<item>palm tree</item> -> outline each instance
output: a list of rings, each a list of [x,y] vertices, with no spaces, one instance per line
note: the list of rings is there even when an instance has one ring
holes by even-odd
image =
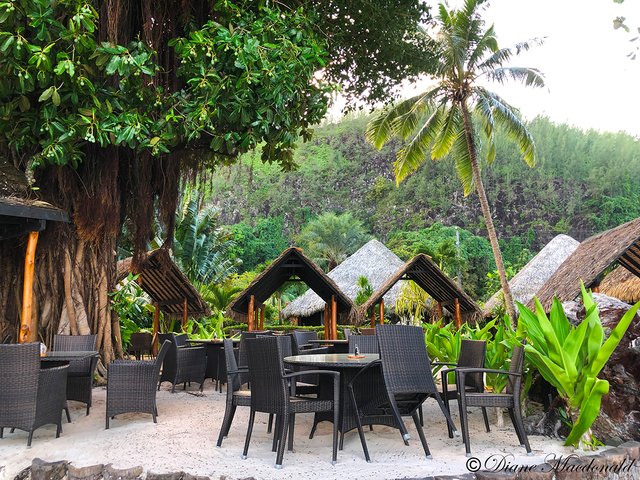
[[[371,238],[360,221],[356,220],[350,213],[339,215],[329,212],[321,215],[307,223],[302,229],[297,238],[298,243],[303,247],[305,251],[313,260],[326,266],[327,270],[331,270],[353,253]]]
[[[516,313],[486,195],[482,181],[472,111],[479,120],[486,145],[486,162],[491,165],[495,158],[495,127],[499,126],[518,146],[527,165],[535,165],[535,151],[533,139],[515,109],[498,95],[479,84],[479,80],[495,81],[502,84],[508,80],[521,81],[525,86],[544,87],[544,78],[537,69],[504,66],[512,57],[541,42],[537,40],[521,43],[512,48],[499,48],[493,25],[486,29],[478,9],[483,0],[466,0],[462,9],[448,9],[447,4],[440,4],[437,18],[438,30],[431,40],[437,46],[439,61],[434,75],[436,83],[424,92],[387,109],[367,126],[366,136],[378,150],[394,136],[400,136],[407,143],[398,151],[394,165],[394,171],[398,184],[425,162],[429,151],[433,160],[439,160],[451,153],[457,173],[462,183],[466,196],[473,191],[477,192],[504,294],[506,307],[511,318],[515,321]]]

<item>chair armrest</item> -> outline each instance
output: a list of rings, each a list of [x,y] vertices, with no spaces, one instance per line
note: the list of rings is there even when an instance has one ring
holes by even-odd
[[[349,383],[347,387],[352,388],[353,384],[366,372],[370,369],[375,367],[379,367],[382,363],[383,362],[379,359],[380,360],[375,360],[371,362],[361,369],[358,372]]]
[[[479,373],[498,374],[502,374],[512,376],[521,377],[522,375],[520,373],[512,372],[505,370],[490,369],[484,368],[460,367],[455,369],[455,370],[462,375],[469,373]]]
[[[449,362],[431,362],[432,367],[445,366],[457,366],[457,363]]]
[[[291,378],[300,376],[304,376],[312,374],[319,374],[330,375],[334,377],[339,377],[340,373],[335,371],[329,370],[305,370],[303,371],[295,372],[284,375],[284,378]]]
[[[248,374],[249,372],[248,367],[241,367],[243,368],[239,368],[236,370],[230,370],[232,371],[227,370],[227,375],[232,376],[244,374]]]

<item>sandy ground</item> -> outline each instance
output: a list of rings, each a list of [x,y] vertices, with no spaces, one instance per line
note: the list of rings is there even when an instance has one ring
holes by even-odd
[[[331,465],[331,423],[321,423],[313,440],[308,439],[312,415],[297,415],[294,452],[285,452],[283,470],[274,469],[275,453],[271,453],[271,436],[266,433],[267,415],[257,415],[248,459],[241,460],[248,416],[248,408],[239,407],[228,437],[220,449],[215,446],[224,412],[225,394],[214,391],[212,382],[207,379],[202,396],[194,387],[171,395],[165,384],[157,397],[159,415],[157,424],[153,423],[149,414],[127,414],[116,417],[108,431],[104,429],[105,388],[94,388],[94,405],[89,416],[85,416],[83,404],[71,402],[72,424],[64,423],[61,438],[55,439],[55,427],[47,426],[36,431],[31,448],[26,447],[27,433],[19,431],[11,434],[5,429],[5,438],[0,440],[0,480],[10,480],[37,456],[47,461],[68,460],[78,467],[111,462],[116,469],[142,465],[146,472],[163,473],[182,470],[194,475],[205,475],[215,479],[223,475],[233,478],[254,477],[258,479],[387,479],[425,477],[430,475],[467,473],[464,445],[460,437],[449,439],[443,417],[434,400],[425,402],[425,433],[434,459],[426,459],[411,418],[406,423],[412,438],[409,446],[404,445],[397,430],[379,426],[365,433],[373,463],[365,462],[357,431],[347,432],[343,451],[339,451],[337,465]],[[480,410],[472,409],[470,413],[472,453],[483,462],[492,455],[514,455],[508,459],[513,464],[542,463],[548,454],[571,454],[573,450],[562,446],[558,440],[537,436],[529,437],[534,456],[527,456],[524,448],[518,446],[517,438],[505,414],[505,428],[492,427],[492,433],[484,433]],[[454,413],[454,422],[459,425],[458,417]],[[454,401],[452,410],[458,409]]]

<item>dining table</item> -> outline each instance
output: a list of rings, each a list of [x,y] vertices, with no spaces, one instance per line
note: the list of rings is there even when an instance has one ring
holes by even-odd
[[[348,353],[348,340],[344,339],[314,339],[308,340],[308,344],[312,347],[322,346],[326,346],[330,347],[332,351],[328,353],[344,354]]]
[[[223,339],[213,338],[215,339],[189,339],[187,343],[205,347],[207,364],[205,372],[205,379],[210,378],[215,384],[217,389],[221,392],[222,390],[222,384],[227,382],[226,365],[224,355]],[[238,338],[233,338],[232,341],[234,345],[238,344],[241,340]]]
[[[379,354],[365,354],[357,356],[342,353],[302,355],[285,357],[282,361],[289,367],[311,367],[315,369],[336,371],[340,373],[340,381],[338,427],[340,434],[340,447],[342,451],[344,440],[344,434],[357,428],[357,419],[348,388],[349,384],[361,370],[375,362],[367,371],[362,374],[354,387],[362,390],[355,395],[362,394],[372,398],[385,394],[384,385],[379,364]],[[319,375],[319,387],[318,398],[325,399],[333,399],[333,381],[329,376]],[[325,421],[333,421],[333,412],[316,412],[310,438],[314,435],[318,423]],[[389,424],[383,420],[379,421],[375,416],[367,419],[362,425]]]
[[[59,351],[51,350],[40,356],[41,363],[44,362],[46,363],[51,362],[71,362],[75,360],[81,360],[100,356],[98,351]]]

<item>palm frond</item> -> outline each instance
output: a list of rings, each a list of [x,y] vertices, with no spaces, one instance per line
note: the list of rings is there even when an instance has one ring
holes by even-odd
[[[469,146],[464,129],[462,129],[455,139],[452,149],[452,154],[456,171],[463,187],[465,197],[474,191],[473,171],[472,168]]]
[[[523,67],[503,67],[501,68],[497,68],[489,72],[486,72],[486,77],[490,80],[503,84],[508,80],[512,80],[520,82],[527,86],[540,88],[545,86],[545,79],[542,73],[538,69]]]
[[[535,166],[536,160],[535,143],[530,133],[514,108],[510,105],[498,95],[485,89],[478,89],[482,91],[491,104],[495,120],[504,128],[507,135],[518,147],[525,162],[531,167]]]
[[[494,53],[499,50],[495,30],[492,24],[483,34],[479,39],[469,57],[467,68],[471,70],[475,68],[477,64],[484,56],[487,51]]]
[[[392,132],[400,136],[406,140],[417,128],[420,120],[424,117],[425,113],[431,111],[435,108],[434,103],[442,89],[439,85],[423,93],[420,98],[415,101],[409,111],[395,118],[392,122]]]
[[[398,184],[420,167],[425,160],[431,144],[442,127],[443,121],[447,113],[443,106],[435,109],[431,115],[424,123],[413,137],[410,142],[397,152],[396,159],[394,163],[394,173]]]
[[[441,128],[438,134],[434,140],[431,155],[432,159],[437,160],[447,155],[450,151],[458,135],[462,128],[461,114],[457,108],[450,108],[444,120]]]
[[[365,137],[376,149],[380,149],[397,133],[394,129],[394,123],[395,119],[409,112],[417,102],[422,100],[424,94],[419,94],[389,107],[384,110],[370,122],[367,125],[365,132]]]
[[[483,131],[487,140],[487,161],[490,165],[495,159],[496,154],[494,128],[494,117],[491,103],[488,98],[486,98],[482,92],[475,89],[476,104],[475,109],[476,114],[481,120]]]

